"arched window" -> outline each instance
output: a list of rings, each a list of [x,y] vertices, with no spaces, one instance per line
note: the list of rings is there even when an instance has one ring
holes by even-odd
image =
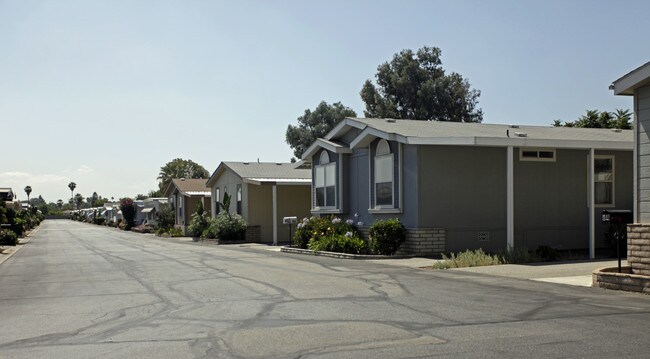
[[[394,188],[394,157],[389,145],[388,141],[383,139],[378,142],[375,153],[374,162],[374,179],[375,207],[393,207],[394,203],[393,198]]]
[[[319,158],[319,164],[315,168],[315,176],[314,183],[316,199],[316,207],[336,207],[336,180],[335,163],[330,163],[329,153],[323,149]]]

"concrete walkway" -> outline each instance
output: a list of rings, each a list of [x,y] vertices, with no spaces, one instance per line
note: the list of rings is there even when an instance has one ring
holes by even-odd
[[[617,266],[617,260],[606,259],[608,260],[588,260],[565,262],[535,263],[525,264],[511,264],[465,268],[447,269],[453,271],[476,273],[495,276],[509,277],[514,278],[576,286],[592,287],[592,272],[597,269]],[[432,267],[433,263],[441,260],[437,259],[415,257],[413,258],[387,259],[372,259],[364,260],[364,262],[382,264],[401,267],[428,269]],[[262,244],[250,244],[246,243],[238,246],[262,250],[276,251],[280,251],[281,246],[270,246]],[[621,265],[626,266],[628,261],[623,260]]]
[[[524,264],[510,264],[494,266],[450,269],[456,271],[460,271],[515,278],[526,279],[537,281],[589,287],[592,285],[592,272],[597,269],[607,267],[617,267],[617,260],[586,260],[584,261],[562,262]],[[622,265],[627,265],[627,261],[623,260]]]

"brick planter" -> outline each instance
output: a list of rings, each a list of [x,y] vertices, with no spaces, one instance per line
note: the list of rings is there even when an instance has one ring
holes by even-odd
[[[650,276],[650,224],[628,224],[628,254],[627,260],[631,268],[631,273],[641,275]]]
[[[622,273],[618,273],[618,267],[604,268],[597,270],[592,273],[592,286],[597,287],[615,290],[619,290],[644,293],[645,294],[650,294],[650,276],[631,274],[631,266],[622,267]]]

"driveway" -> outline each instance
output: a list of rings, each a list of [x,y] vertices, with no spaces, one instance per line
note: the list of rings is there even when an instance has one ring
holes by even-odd
[[[241,247],[183,243],[64,220],[47,220],[24,248],[0,266],[0,358],[127,358],[403,358],[458,357],[511,358],[587,357],[592,358],[645,357],[649,349],[647,324],[650,319],[650,302],[647,296],[478,274],[466,271],[430,271],[371,262],[293,255]]]

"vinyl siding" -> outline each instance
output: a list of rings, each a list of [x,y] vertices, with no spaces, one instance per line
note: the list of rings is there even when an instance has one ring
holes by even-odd
[[[650,134],[650,86],[646,86],[638,89],[635,94],[636,116],[638,143],[637,141],[638,180],[637,184],[638,188],[638,219],[640,223],[650,223]]]

